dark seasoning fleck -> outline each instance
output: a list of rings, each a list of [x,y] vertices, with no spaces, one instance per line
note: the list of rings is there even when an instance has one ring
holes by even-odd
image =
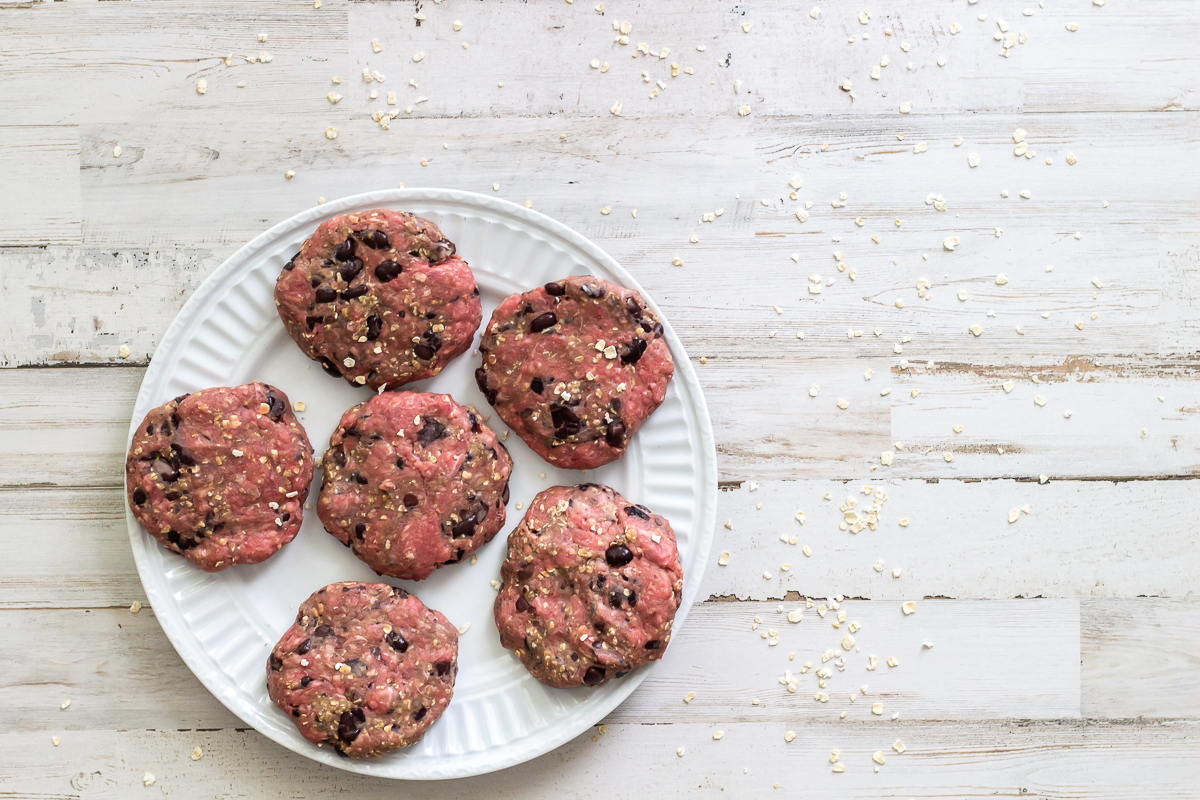
[[[134,516],[162,544],[206,571],[218,571],[236,564],[260,563],[297,535],[312,473],[312,450],[282,391],[265,384],[255,383],[236,387],[219,387],[181,396],[149,412],[132,441],[126,464],[128,494]]]
[[[355,758],[376,757],[419,741],[425,730],[438,719],[451,700],[457,669],[457,633],[445,617],[402,589],[380,584],[349,582],[329,585],[317,591],[300,607],[295,624],[286,632],[267,659],[267,687],[274,702],[294,719],[301,733],[312,742],[331,746],[340,754]]]
[[[623,456],[631,436],[650,413],[661,403],[674,370],[661,323],[637,293],[587,275],[547,283],[543,287],[506,299],[495,311],[479,346],[483,364],[475,371],[476,384],[504,421],[549,463],[569,468],[592,468]]]
[[[324,222],[282,271],[276,285],[276,305],[288,331],[310,358],[319,361],[326,372],[355,384],[391,388],[438,374],[451,359],[467,350],[481,319],[479,292],[468,265],[456,255],[456,248],[432,223],[404,212],[379,209],[359,214],[340,215]]]
[[[683,577],[673,532],[666,520],[637,505],[627,503],[613,488],[596,484],[584,484],[574,487],[552,487],[535,497],[525,518],[509,537],[507,557],[501,571],[502,583],[494,608],[503,646],[514,651],[534,677],[552,687],[597,686],[660,657],[671,637],[672,622],[681,597]]]
[[[325,457],[325,479],[317,506],[318,514],[329,531],[378,573],[409,580],[423,580],[441,565],[457,563],[490,540],[503,527],[512,462],[504,445],[471,407],[459,405],[448,395],[412,392],[384,392],[349,410],[332,436]]]

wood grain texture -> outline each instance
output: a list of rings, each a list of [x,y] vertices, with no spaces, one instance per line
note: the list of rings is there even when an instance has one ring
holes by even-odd
[[[899,602],[845,601],[849,621],[859,621],[858,648],[845,653],[840,644],[848,629],[832,629],[833,612],[822,621],[814,610],[798,625],[789,624],[771,603],[703,603],[643,687],[610,716],[615,721],[834,720],[845,710],[850,720],[872,721],[871,704],[882,701],[888,719],[897,711],[906,719],[1078,718],[1080,711],[1079,602],[1075,600],[1035,601],[922,601],[918,614],[902,619]],[[7,641],[33,647],[38,638],[71,638],[72,632],[86,627],[93,645],[34,660],[6,655],[1,661],[4,676],[0,690],[11,724],[21,729],[38,728],[47,710],[70,697],[70,723],[86,729],[229,727],[233,717],[190,675],[148,609],[133,615],[125,608],[0,611],[0,625]],[[1020,684],[1007,677],[1025,661],[1030,648],[1038,650],[1039,680]],[[799,676],[799,688],[792,694],[777,682],[787,668]],[[760,634],[778,629],[781,643],[771,648]],[[844,665],[820,660],[830,648],[844,658]],[[834,675],[820,688],[816,670],[825,667]],[[1181,676],[1167,681],[1176,688],[1188,688],[1188,680]],[[880,659],[875,671],[866,670],[870,654]],[[698,694],[690,706],[681,700],[691,690]],[[763,620],[759,632],[750,629],[756,615]],[[901,665],[892,669],[884,663],[892,655]],[[828,693],[827,703],[813,699],[820,690]],[[495,636],[494,628],[468,634]],[[124,665],[119,672],[103,668],[104,664]],[[806,675],[798,674],[806,661],[813,665]],[[924,650],[922,641],[933,641],[934,649]]]
[[[717,725],[726,721],[805,720],[837,721],[844,711],[847,720],[867,721],[892,718],[946,720],[1025,718],[1060,719],[1079,716],[1079,600],[919,601],[915,615],[904,617],[899,602],[845,600],[840,604],[847,621],[836,630],[832,625],[838,612],[830,611],[822,618],[815,609],[805,610],[801,623],[789,624],[785,613],[805,605],[797,602],[774,602],[706,603],[696,609],[696,620],[674,638],[660,669],[610,717],[618,721],[635,722],[650,719],[680,723],[699,718]],[[1027,682],[1012,679],[1028,662],[1030,652],[1038,652],[1039,680]],[[796,693],[789,693],[778,681],[789,668],[800,682]],[[777,631],[779,644],[771,647],[762,634]],[[824,668],[832,675],[821,684],[817,671]],[[693,690],[697,697],[685,705],[681,699]],[[872,704],[882,702],[882,715],[874,715]],[[875,670],[868,669],[870,655],[879,659]],[[889,657],[897,659],[898,667],[886,666]],[[1182,689],[1186,684],[1182,677],[1173,682]],[[862,627],[849,634],[852,621]],[[814,699],[823,691],[828,701]],[[805,663],[812,667],[800,676]]]
[[[892,478],[1058,478],[1107,479],[1200,474],[1200,441],[1195,420],[1200,401],[1195,358],[1170,363],[1100,362],[1078,361],[1019,370],[958,365],[900,376],[888,398],[877,395],[887,376],[863,381],[863,364],[826,359],[805,361],[784,373],[754,362],[711,362],[698,368],[717,436],[720,479],[799,478],[880,481]],[[142,369],[70,369],[0,370],[0,406],[11,414],[0,423],[11,434],[0,442],[0,485],[117,486],[125,452],[126,432]],[[780,385],[797,399],[789,414],[778,414]],[[57,404],[65,392],[73,395],[73,414],[64,416]],[[893,451],[892,467],[880,466],[880,454]],[[1022,382],[1008,394],[1002,385],[1011,378]],[[820,384],[818,398],[808,397],[809,384]],[[1045,384],[1033,385],[1030,375],[1046,374]],[[1037,396],[1048,398],[1045,408],[1034,405]],[[838,399],[848,400],[847,410],[838,408]],[[909,397],[909,387],[920,390],[916,398]],[[1009,510],[989,505],[998,515]],[[482,406],[482,397],[467,398]]]
[[[1199,785],[1200,653],[1195,488],[1200,472],[1200,57],[1194,43],[1200,5],[1167,0],[1002,7],[920,0],[863,10],[807,0],[745,3],[582,1],[309,2],[0,2],[0,367],[0,427],[0,697],[9,713],[0,745],[0,796],[17,798],[236,797],[521,797],[604,796],[1194,798]],[[715,425],[721,483],[714,553],[730,551],[728,566],[709,566],[698,605],[654,674],[596,731],[522,767],[453,784],[392,784],[326,770],[250,732],[201,687],[172,649],[150,610],[126,611],[141,589],[128,549],[120,475],[130,411],[144,370],[171,319],[201,281],[248,238],[319,200],[401,184],[493,193],[545,212],[597,242],[635,274],[671,319],[698,371]],[[811,670],[791,695],[776,680],[838,644],[846,631],[809,608],[796,626],[777,612],[838,593],[860,630],[820,704]],[[877,531],[843,532],[839,505],[869,485],[887,493]],[[385,132],[369,117],[391,90],[401,113]],[[1001,28],[1026,39],[1001,57]],[[1017,126],[1035,157],[1012,154]],[[613,42],[619,21],[631,22],[630,45]],[[867,654],[901,663],[864,670]],[[383,83],[361,81],[364,66],[387,75]],[[668,57],[633,55],[639,41]],[[829,771],[834,746],[847,772]]]
[[[888,493],[878,530],[855,534],[837,529],[843,515],[837,509],[849,495],[862,503],[861,484],[836,481],[763,481],[753,493],[746,488],[720,492],[717,519],[730,521],[732,528],[717,527],[713,553],[730,552],[728,566],[711,565],[701,586],[700,597],[765,601],[840,595],[897,603],[927,597],[970,599],[1043,597],[1114,599],[1148,596],[1187,601],[1197,597],[1194,481],[1054,481],[1042,487],[1034,481],[969,482],[909,480],[869,484]],[[14,543],[5,555],[5,579],[0,584],[0,609],[120,607],[142,596],[129,548],[122,488],[113,485],[0,489],[0,541]],[[52,560],[41,549],[17,547],[15,542],[49,540],[61,545]],[[1010,508],[1031,507],[1015,524],[1006,522]],[[806,513],[803,527],[793,517],[798,509]],[[781,533],[796,539],[796,546],[779,541]],[[806,544],[814,555],[802,555]]]
[[[1019,107],[1032,111],[1196,109],[1197,61],[1188,35],[1168,28],[1195,20],[1195,10],[1169,2],[1141,3],[1136,13],[1120,8],[1041,9],[1031,18],[1012,11],[1013,32],[1024,31],[1029,39],[1007,58],[999,58],[995,18],[978,22],[978,10],[925,0],[875,10],[866,26],[858,21],[859,8],[826,6],[818,19],[809,18],[812,2],[749,3],[726,8],[695,2],[642,6],[610,2],[599,15],[592,4],[542,1],[515,15],[513,2],[433,7],[423,25],[378,3],[353,5],[349,18],[351,41],[365,43],[377,37],[386,49],[378,55],[359,45],[350,51],[358,70],[367,65],[401,79],[418,78],[418,93],[431,98],[417,113],[428,115],[605,115],[615,100],[623,101],[622,115],[641,117],[734,112],[745,103],[757,114],[896,113],[901,100],[913,100],[915,113],[962,113]],[[1094,53],[1119,48],[1125,52],[1153,39],[1155,56],[1146,55],[1136,70],[1121,69],[1122,60],[1094,59]],[[535,42],[541,57],[529,59],[505,46],[511,40]],[[632,23],[628,46],[615,43],[614,20]],[[890,62],[877,82],[870,79],[871,69],[886,53]],[[670,64],[693,68],[694,74],[671,77]],[[854,82],[854,100],[837,87],[848,77]],[[655,55],[633,57],[636,45],[643,41]],[[611,64],[604,74],[587,66],[594,58]],[[649,96],[658,79],[667,85],[655,98]],[[425,52],[421,64],[410,63],[411,53]],[[1076,34],[1064,29],[1069,20],[1081,24]],[[964,30],[955,36],[948,29],[957,20]],[[464,30],[453,32],[451,20],[461,19]],[[499,28],[507,32],[503,40],[489,34]],[[945,68],[935,65],[941,55],[948,59]],[[664,46],[670,51],[666,58],[655,57]]]
[[[1194,597],[1200,587],[1191,567],[1200,555],[1194,535],[1196,512],[1188,500],[1196,490],[1192,481],[1052,481],[1042,486],[1035,480],[874,480],[854,481],[742,481],[719,494],[718,515],[733,527],[717,527],[713,549],[731,553],[728,565],[707,571],[701,594],[760,600],[785,597],[789,591],[808,597],[845,596],[898,601],[932,596],[965,599],[1040,597]],[[856,534],[840,530],[846,498],[858,503],[854,512],[865,515],[874,498],[861,492],[867,486],[887,493],[875,532],[867,528]],[[1008,523],[1009,511],[1027,507],[1016,522]],[[1156,531],[1152,537],[1141,534],[1148,524]],[[781,534],[796,540],[795,546],[781,541]],[[801,550],[806,544],[814,554],[807,558]],[[804,512],[803,525],[796,520],[796,512]]]
[[[1154,359],[1049,358],[1025,365],[965,362],[910,362],[907,369],[883,359],[799,359],[794,362],[716,360],[698,368],[715,426],[721,431],[717,448],[723,477],[834,477],[882,480],[892,474],[915,478],[1086,477],[1196,475],[1198,468],[1196,360],[1191,356]],[[881,452],[892,451],[892,467],[880,466]],[[1037,397],[1046,398],[1045,406],[1034,405]]]
[[[460,119],[450,128],[441,120],[397,119],[386,133],[365,116],[339,127],[337,140],[327,140],[324,127],[307,130],[281,119],[251,120],[235,128],[205,127],[202,135],[181,142],[179,130],[169,124],[85,126],[82,132],[85,164],[92,165],[83,185],[87,242],[104,248],[151,241],[188,246],[217,243],[238,246],[270,225],[328,198],[397,186],[438,186],[494,194],[517,202],[532,201],[534,207],[570,224],[586,219],[602,239],[640,237],[650,231],[655,241],[672,237],[682,246],[702,213],[751,188],[752,142],[738,139],[745,126],[725,117],[631,121],[616,119]],[[111,164],[110,141],[119,136],[129,143],[131,164]],[[603,205],[613,205],[618,213],[606,219],[599,213]],[[284,179],[286,169],[296,170],[292,180]],[[659,266],[669,271],[670,259]]]
[[[638,274],[675,322],[691,351],[708,358],[786,360],[817,354],[895,364],[893,346],[908,336],[904,357],[982,364],[1026,364],[1037,358],[1194,353],[1200,341],[1200,263],[1194,245],[1200,200],[1188,181],[1176,181],[1175,154],[1195,149],[1196,115],[1133,114],[1115,133],[1106,114],[992,114],[958,117],[767,118],[750,122],[718,118],[696,120],[542,119],[461,120],[450,130],[437,120],[399,120],[385,133],[368,120],[344,129],[332,143],[319,130],[299,131],[283,119],[249,120],[236,127],[184,129],[164,123],[82,127],[84,247],[0,253],[15,289],[43,299],[37,310],[14,304],[14,331],[0,342],[0,354],[8,365],[114,360],[110,324],[118,310],[131,310],[143,324],[127,332],[134,359],[144,361],[197,280],[250,237],[318,200],[393,185],[456,187],[528,201],[592,238]],[[1011,131],[1023,125],[1038,160],[1011,156]],[[787,198],[787,181],[796,172],[806,177],[796,202]],[[805,289],[812,274],[835,282],[816,297]],[[753,265],[754,282],[728,266],[743,258]],[[924,204],[930,193],[947,197],[946,213]],[[962,240],[955,253],[944,252],[941,242],[952,235]],[[703,212],[725,210],[716,223],[698,223]],[[810,200],[809,220],[800,224],[793,212]],[[918,297],[917,279],[929,279],[928,300]],[[966,165],[969,151],[982,154],[979,168]],[[400,134],[407,145],[398,151],[386,136]],[[929,144],[929,152],[913,155],[913,142]],[[120,160],[110,154],[118,140],[125,146]],[[978,339],[967,332],[973,323],[985,329]],[[1073,167],[1064,162],[1067,151],[1080,157]],[[829,206],[843,191],[846,208]]]
[[[1195,797],[1196,773],[1193,753],[1200,726],[1195,722],[1145,723],[1078,721],[1035,723],[899,723],[794,725],[798,738],[789,744],[782,738],[790,723],[751,724],[610,725],[605,734],[587,733],[548,755],[497,774],[448,783],[409,782],[402,785],[329,770],[244,729],[188,730],[72,731],[55,715],[36,733],[0,733],[0,744],[9,755],[0,765],[0,777],[14,797],[114,800],[135,796],[195,796],[225,798],[354,798],[401,793],[407,798],[483,797],[512,798],[576,796],[584,782],[587,793],[632,800],[650,795],[756,798],[817,795],[856,799],[996,796],[1093,800],[1126,800],[1152,789],[1155,799],[1190,800]],[[831,773],[831,749],[838,748],[845,773]],[[871,755],[882,752],[887,762],[875,773]],[[156,782],[148,791],[140,783],[148,770]],[[890,747],[898,739],[907,751],[898,755]],[[196,746],[204,753],[198,762],[189,758]],[[719,742],[711,739],[717,728],[725,734]],[[51,745],[52,734],[62,739],[58,749]]]
[[[78,128],[66,126],[0,126],[0,173],[4,178],[4,191],[0,193],[0,245],[36,245],[78,243],[81,235],[80,184],[80,145]],[[24,293],[25,276],[19,277],[5,269],[0,272],[0,289],[6,297]],[[45,308],[35,301],[18,312],[14,298],[11,316],[31,316],[44,319]]]
[[[899,602],[844,600],[847,624],[833,629],[836,613],[804,609],[801,623],[789,624],[784,615],[804,603],[746,602],[707,602],[699,604],[663,659],[633,696],[611,714],[608,721],[630,723],[835,722],[844,711],[849,722],[877,721],[871,705],[882,702],[882,719],[963,720],[1162,717],[1194,718],[1197,712],[1200,604],[1143,598],[1128,600],[921,600],[914,616],[902,617]],[[0,693],[15,729],[43,730],[46,714],[68,698],[72,703],[61,724],[80,730],[209,728],[237,726],[235,718],[199,684],[174,651],[148,607],[134,615],[124,608],[0,610],[0,628],[14,649],[1,659]],[[65,648],[32,660],[23,656],[48,638],[67,640],[86,630],[88,649]],[[778,682],[790,669],[799,683],[793,694]],[[851,621],[859,624],[849,652],[841,644]],[[778,646],[761,637],[773,629],[778,635]],[[1159,657],[1137,660],[1149,645]],[[1035,662],[1037,679],[1020,677]],[[869,656],[878,656],[878,667],[868,671]],[[824,687],[816,670],[829,670]]]
[[[249,6],[230,0],[181,0],[163,8],[152,2],[85,2],[39,3],[23,9],[1,9],[0,29],[7,41],[20,44],[0,52],[0,75],[3,79],[7,124],[34,125],[125,122],[154,118],[186,125],[221,117],[223,125],[256,118],[306,115],[315,121],[327,114],[326,86],[332,74],[347,72],[347,4],[329,1],[318,12],[310,4],[274,0]],[[271,57],[270,63],[249,63],[245,58],[265,52]],[[195,82],[203,78],[209,83],[206,94],[197,94]],[[260,32],[268,33],[267,43],[258,42]]]
[[[1003,59],[995,40],[997,12],[981,23],[975,10],[926,0],[876,10],[868,25],[859,25],[857,8],[826,7],[820,20],[809,18],[810,2],[757,3],[726,9],[695,1],[645,6],[610,2],[602,15],[590,3],[518,2],[424,4],[427,21],[417,24],[408,5],[326,2],[319,11],[305,3],[267,2],[247,5],[225,0],[214,3],[176,2],[166,17],[150,3],[42,3],[7,11],[3,31],[23,48],[2,53],[0,69],[14,101],[5,111],[15,125],[158,119],[243,121],[248,118],[287,117],[318,130],[364,114],[367,89],[359,78],[363,65],[383,73],[403,101],[428,96],[413,114],[438,117],[605,116],[615,100],[623,100],[623,115],[632,117],[731,114],[746,103],[757,113],[896,113],[901,100],[913,101],[915,113],[966,113],[1018,107],[1033,111],[1145,111],[1197,108],[1197,57],[1188,31],[1198,18],[1191,4],[1159,0],[1124,6],[1041,9],[1030,19],[1011,12],[1013,32],[1026,32],[1029,40]],[[324,98],[334,74],[343,77],[346,100],[334,108]],[[614,44],[613,20],[631,21],[630,45]],[[669,87],[652,100],[642,70]],[[638,42],[670,56],[630,58]],[[885,53],[891,61],[877,82],[869,71]],[[694,75],[669,76],[672,62],[694,68]],[[613,64],[608,74],[588,68],[593,57]],[[244,61],[264,50],[274,58],[268,65]],[[197,96],[193,84],[202,76],[211,84],[205,96]],[[854,82],[854,100],[837,87],[848,77]],[[1097,52],[1123,53],[1123,58],[1096,59]],[[375,55],[368,44],[375,37],[385,48]],[[152,24],[156,35],[148,43],[141,34]],[[948,32],[953,21],[964,27],[958,36]],[[260,30],[270,33],[267,44],[256,41]],[[1064,29],[1072,20],[1081,26],[1075,34]],[[465,23],[461,33],[451,29],[455,18]],[[426,55],[418,65],[410,60],[418,50]]]
[[[711,359],[745,357],[748,336],[762,360],[809,354],[817,343],[840,343],[848,355],[892,360],[894,343],[911,336],[910,359],[1000,363],[1043,356],[1193,353],[1200,338],[1200,260],[1191,246],[1200,201],[1169,164],[1196,139],[1194,114],[1138,114],[1115,132],[1104,114],[998,114],[956,118],[845,118],[772,118],[752,122],[659,120],[463,120],[450,129],[435,120],[396,120],[407,148],[383,151],[372,121],[342,131],[335,143],[276,119],[182,132],[170,125],[83,126],[85,246],[51,253],[4,252],[5,265],[30,293],[57,291],[40,316],[15,307],[17,329],[0,351],[10,364],[114,359],[109,342],[70,320],[103,316],[117,306],[137,309],[145,327],[129,331],[134,357],[143,361],[193,286],[192,271],[204,275],[251,236],[318,199],[389,186],[449,186],[527,200],[602,244],[652,288],[694,351]],[[1010,132],[1023,125],[1040,157],[1032,162],[1010,155]],[[962,179],[941,213],[924,204],[929,193],[945,195],[950,174]],[[807,176],[796,202],[786,198],[787,181],[796,172]],[[727,266],[743,256],[754,264],[755,282]],[[835,282],[816,297],[805,289],[812,274]],[[97,271],[117,276],[127,264],[125,279],[97,285]],[[810,200],[809,222],[799,223],[792,212]],[[725,210],[713,224],[697,223],[703,211]],[[929,300],[918,297],[917,280],[930,279]],[[979,168],[967,167],[967,152],[983,151]],[[954,254],[941,248],[949,235],[962,240]],[[929,153],[912,155],[912,142],[930,144]],[[864,338],[846,341],[846,330],[864,330]],[[688,289],[699,282],[710,290],[700,297]],[[125,142],[120,161],[111,156],[117,141]],[[1067,151],[1081,158],[1072,168],[1063,161]],[[974,323],[986,331],[978,339],[966,331]],[[828,207],[843,191],[846,209]],[[754,131],[754,150],[739,131]],[[1139,173],[1134,187],[1120,176]]]
[[[59,485],[102,486],[121,486],[130,410],[140,384],[142,370],[104,369],[80,369],[57,375],[58,370],[0,370],[0,439],[0,486],[34,488]],[[70,391],[69,413],[62,405]],[[59,383],[62,377],[73,378],[69,383]],[[50,390],[55,383],[63,388]]]
[[[1200,604],[1188,601],[1137,598],[1133,600],[1100,600],[1084,602],[1081,607],[1081,683],[1088,688],[1081,694],[1083,716],[1094,716],[1099,709],[1107,717],[1200,717],[1200,652],[1196,649],[1200,638]],[[1138,666],[1146,660],[1147,654],[1156,665],[1151,673],[1142,674]]]

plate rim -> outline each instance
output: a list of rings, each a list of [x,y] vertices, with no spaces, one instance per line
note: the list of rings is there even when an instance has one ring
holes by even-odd
[[[297,226],[313,224],[362,205],[402,205],[406,202],[421,201],[460,203],[511,217],[573,245],[606,268],[619,283],[639,292],[660,318],[676,363],[675,379],[686,385],[693,402],[683,404],[694,412],[700,436],[698,472],[701,478],[700,512],[696,524],[696,562],[688,572],[674,630],[678,631],[696,600],[710,554],[716,521],[717,466],[713,428],[701,384],[678,336],[653,299],[618,261],[589,239],[550,216],[504,199],[463,190],[428,187],[424,188],[379,190],[346,196],[301,211],[269,227],[236,250],[201,282],[176,314],[155,349],[155,354],[174,348],[212,294],[220,289],[227,278],[263,249]],[[532,747],[515,740],[496,749],[499,757],[479,758],[478,766],[434,773],[384,774],[371,767],[379,761],[335,758],[329,751],[263,730],[252,716],[244,713],[237,695],[226,696],[221,676],[189,658],[194,643],[185,637],[182,613],[155,581],[146,578],[157,574],[148,560],[147,535],[125,502],[125,514],[133,553],[141,584],[156,619],[182,661],[205,688],[232,713],[264,737],[308,759],[354,773],[396,780],[440,780],[476,776],[515,766],[555,750],[583,733],[624,702],[658,663],[631,673],[611,696],[612,703],[597,719],[557,723],[539,732]],[[151,393],[165,367],[165,360],[151,357],[135,399],[126,441],[126,451],[149,406]]]

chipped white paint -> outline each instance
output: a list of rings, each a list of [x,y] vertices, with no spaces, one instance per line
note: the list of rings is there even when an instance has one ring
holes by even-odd
[[[1197,6],[1165,0],[1009,12],[1006,24],[933,0],[886,8],[819,9],[795,0],[727,9],[675,0],[598,14],[592,2],[425,3],[415,15],[386,3],[180,1],[173,3],[0,3],[6,69],[0,97],[0,365],[66,368],[0,370],[0,541],[48,541],[53,547],[10,548],[0,572],[7,728],[0,768],[10,793],[124,797],[154,786],[182,796],[222,795],[349,797],[396,788],[320,768],[246,731],[179,663],[142,599],[124,533],[120,472],[128,415],[144,366],[177,310],[203,278],[248,238],[314,202],[381,186],[446,186],[498,194],[546,212],[596,241],[637,274],[671,320],[696,362],[714,420],[723,486],[714,553],[730,552],[726,566],[708,570],[700,604],[654,674],[595,734],[506,773],[447,786],[405,785],[412,796],[564,797],[585,781],[593,793],[682,795],[701,785],[738,797],[812,792],[853,797],[1035,793],[1080,796],[1185,796],[1194,791],[1200,696],[1194,488],[1200,471],[1200,238],[1195,151]],[[13,656],[84,632],[95,644],[41,664]],[[887,496],[869,527],[867,484]],[[791,668],[797,693],[777,682]]]
[[[718,437],[720,479],[856,479],[868,484],[898,478],[1033,478],[1044,473],[1055,478],[1127,478],[1177,474],[1194,476],[1200,459],[1200,431],[1192,418],[1200,400],[1195,358],[1182,356],[1163,359],[1086,359],[1024,367],[983,367],[945,362],[927,375],[923,369],[892,377],[898,390],[883,397],[872,387],[887,375],[863,382],[857,359],[714,360],[697,366]],[[0,406],[12,422],[0,441],[0,485],[113,486],[121,473],[128,417],[141,377],[141,369],[68,369],[0,370]],[[808,398],[810,380],[839,387],[849,406],[844,412],[826,392]],[[1037,392],[1076,412],[1069,420],[1033,405]],[[66,392],[89,398],[64,419],[55,403]],[[779,414],[779,391],[794,397],[803,413]],[[1000,381],[1008,374],[1021,376],[1011,393],[1005,393]],[[954,434],[947,425],[949,412],[966,426],[963,434]],[[797,511],[790,505],[768,510],[787,519]],[[117,327],[109,338],[115,356],[123,339]],[[892,466],[880,466],[879,453],[892,450]],[[486,401],[472,390],[465,400],[483,405]],[[944,462],[942,453],[953,451],[954,462]],[[907,443],[903,451],[892,449],[897,441]],[[913,517],[911,506],[898,513]]]
[[[786,722],[723,724],[724,740],[713,742],[711,723],[660,725],[612,724],[580,737],[548,757],[489,776],[452,783],[410,782],[402,785],[404,796],[420,800],[479,795],[500,800],[572,796],[579,788],[579,775],[588,775],[588,793],[627,796],[636,776],[637,790],[675,796],[696,792],[696,786],[724,788],[717,796],[768,797],[812,794],[875,799],[883,789],[904,798],[934,791],[944,797],[1011,794],[1035,781],[1041,795],[1101,798],[1137,796],[1151,786],[1160,797],[1189,797],[1195,788],[1194,741],[1200,730],[1196,722],[1127,724],[990,722],[928,724],[879,720],[875,723],[797,724],[795,741],[785,741]],[[330,771],[278,747],[254,732],[225,728],[214,731],[64,731],[60,748],[50,746],[48,737],[16,732],[0,734],[7,758],[22,765],[5,787],[19,796],[44,793],[48,785],[83,785],[83,790],[65,790],[88,798],[141,797],[142,764],[152,764],[166,793],[210,797],[228,793],[232,775],[242,791],[258,797],[349,798],[396,792],[395,783]],[[872,752],[886,751],[888,764],[873,774]],[[830,750],[837,748],[843,774],[830,773]],[[188,755],[195,746],[203,747],[204,759],[193,763]],[[890,749],[897,738],[904,743],[903,755]],[[114,764],[113,753],[124,753],[123,763]]]

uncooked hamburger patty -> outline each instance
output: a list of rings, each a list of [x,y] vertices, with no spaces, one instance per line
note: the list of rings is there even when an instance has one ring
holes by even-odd
[[[477,384],[500,416],[536,453],[555,466],[578,469],[594,468],[623,456],[631,437],[664,399],[674,368],[661,323],[636,292],[590,276],[567,278],[506,299],[495,310],[479,345],[484,364],[475,372]]]
[[[322,224],[281,271],[275,290],[275,304],[288,332],[308,357],[321,363],[326,372],[355,384],[392,388],[438,374],[450,360],[467,350],[482,319],[479,292],[469,266],[455,254],[455,247],[433,223],[402,211],[380,209],[336,216]]]
[[[381,393],[345,412],[323,457],[324,479],[316,510],[325,527],[377,573],[404,579],[422,580],[443,564],[456,563],[492,539],[504,524],[512,462],[506,449],[473,408],[457,404],[449,395],[403,391]]]
[[[626,500],[611,487],[583,483],[576,487],[554,486],[537,495],[521,523],[508,537],[508,555],[501,569],[502,584],[493,609],[502,645],[514,652],[534,677],[551,687],[597,686],[662,656],[670,640],[674,615],[680,604],[683,579],[674,533],[666,519]]]
[[[351,758],[375,757],[414,744],[443,713],[452,698],[457,668],[458,639],[456,630],[441,613],[426,607],[416,596],[384,584],[334,583],[315,592],[301,605],[295,622],[274,647],[267,664],[267,691],[277,706],[290,716],[303,737],[319,745],[327,743]]]
[[[235,387],[219,387],[186,394],[150,411],[133,436],[126,462],[127,497],[134,516],[163,546],[210,573],[238,564],[261,563],[294,538],[301,525],[304,505],[313,475],[312,448],[285,395],[275,387],[256,382]]]

